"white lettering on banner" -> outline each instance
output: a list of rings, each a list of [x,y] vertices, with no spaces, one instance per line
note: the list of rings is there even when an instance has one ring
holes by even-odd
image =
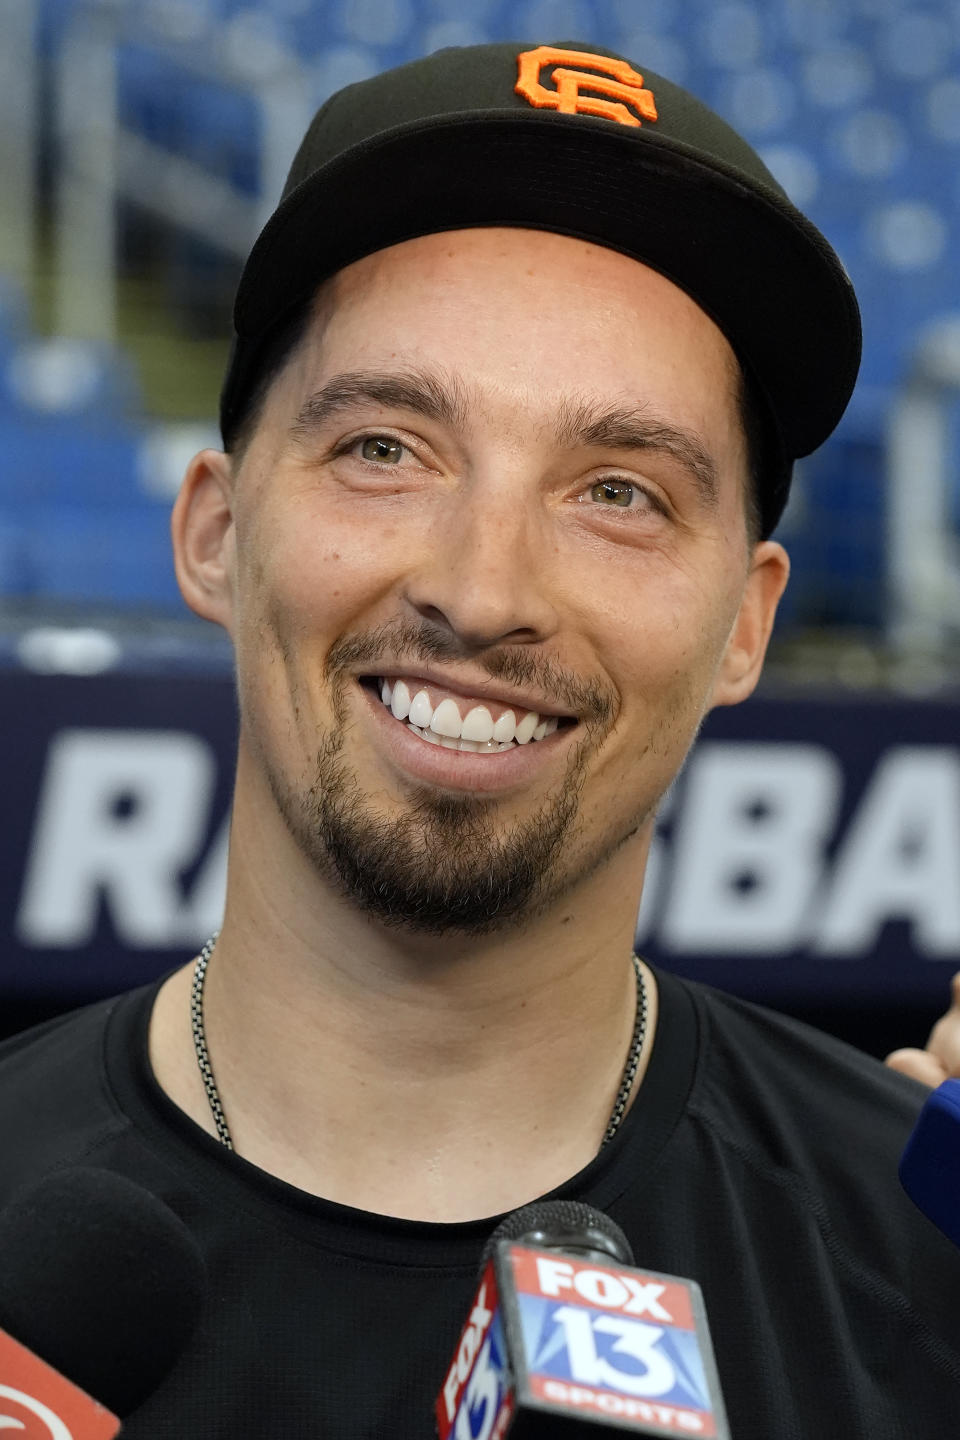
[[[93,939],[101,894],[106,896],[119,939],[133,946],[178,945],[195,939],[197,915],[183,900],[177,876],[196,859],[208,819],[216,772],[215,754],[203,740],[188,731],[63,730],[51,742],[16,929],[21,942],[34,947],[78,947]],[[202,874],[200,899],[212,910],[215,878]]]
[[[815,947],[824,954],[853,955],[869,952],[886,920],[910,920],[918,948],[933,956],[953,954],[960,950],[960,757],[953,747],[899,747],[884,754],[840,848]]]
[[[181,911],[180,918],[171,928],[179,931],[180,942],[199,945],[220,927],[224,915],[230,827],[229,812],[223,822],[219,833],[213,841],[195,878],[188,901]]]
[[[641,948],[648,936],[652,936],[656,929],[662,907],[663,893],[669,876],[670,852],[662,837],[659,827],[670,821],[677,808],[678,781],[674,781],[667,790],[657,810],[657,826],[651,840],[644,877],[643,889],[635,933],[635,947]]]
[[[691,758],[674,847],[673,871],[666,911],[658,938],[665,947],[677,952],[760,954],[789,951],[807,943],[815,896],[821,884],[825,848],[834,827],[842,789],[842,773],[836,758],[825,748],[806,744],[702,742]]]
[[[914,952],[937,958],[960,954],[960,746],[901,746],[883,752],[845,833],[835,836],[843,785],[842,766],[829,748],[805,743],[701,741],[691,755],[686,772],[665,797],[660,819],[666,822],[651,851],[639,926],[663,952],[774,957],[803,949],[820,956],[867,957],[888,921],[907,922]],[[197,946],[221,922],[225,893],[229,818],[215,838],[184,895],[180,876],[195,869],[208,831],[218,760],[210,745],[190,730],[64,729],[51,740],[15,926],[21,944],[37,948],[77,948],[93,941],[101,901],[106,901],[119,941],[133,948]],[[836,859],[828,863],[827,848],[836,841]]]

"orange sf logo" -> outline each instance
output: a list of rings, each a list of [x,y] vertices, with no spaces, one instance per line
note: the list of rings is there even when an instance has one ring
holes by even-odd
[[[621,124],[640,127],[641,117],[654,122],[658,117],[653,93],[643,87],[643,77],[625,61],[591,53],[541,46],[518,55],[519,76],[515,90],[537,108],[553,108],[563,114],[586,113],[613,120]],[[540,75],[544,66],[557,66],[553,73],[554,89],[549,89],[540,82]],[[566,64],[584,66],[585,70],[564,68]],[[600,94],[584,94],[586,89]]]

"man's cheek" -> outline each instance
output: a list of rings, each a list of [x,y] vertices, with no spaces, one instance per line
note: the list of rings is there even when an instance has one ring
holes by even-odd
[[[339,616],[347,617],[375,604],[396,588],[409,566],[412,546],[401,544],[396,533],[390,530],[378,531],[375,525],[367,524],[361,528],[339,527],[332,532],[316,525],[295,538],[283,553],[274,558],[275,587],[291,614],[310,619],[316,626],[331,629]]]

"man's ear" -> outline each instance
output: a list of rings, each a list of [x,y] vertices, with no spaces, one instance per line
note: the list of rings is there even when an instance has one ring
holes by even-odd
[[[171,528],[175,569],[180,590],[187,605],[200,616],[218,623],[232,634],[234,582],[233,468],[231,458],[222,452],[207,448],[196,455],[188,467],[172,513]]]
[[[761,672],[778,605],[788,580],[790,568],[789,556],[778,542],[764,541],[755,546],[750,569],[737,617],[715,678],[710,704],[715,706],[736,704],[748,697],[754,689]]]

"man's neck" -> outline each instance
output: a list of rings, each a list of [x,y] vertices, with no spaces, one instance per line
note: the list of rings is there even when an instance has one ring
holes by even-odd
[[[314,906],[294,902],[295,883],[284,888],[254,868],[241,840],[232,847],[228,913],[209,967],[204,1008],[211,1061],[235,1148],[246,1160],[302,1189],[357,1208],[419,1220],[455,1221],[502,1213],[551,1190],[588,1164],[599,1149],[620,1084],[635,1022],[636,984],[630,956],[638,859],[625,848],[613,863],[624,874],[604,877],[603,896],[588,887],[530,926],[480,938],[420,939],[375,924],[340,897],[313,887]],[[194,1053],[188,1013],[192,966],[168,981],[157,1002],[151,1030],[151,1058],[160,1084],[199,1124],[214,1132]],[[649,1055],[657,1011],[654,981],[645,975],[651,1011],[635,1096]]]

